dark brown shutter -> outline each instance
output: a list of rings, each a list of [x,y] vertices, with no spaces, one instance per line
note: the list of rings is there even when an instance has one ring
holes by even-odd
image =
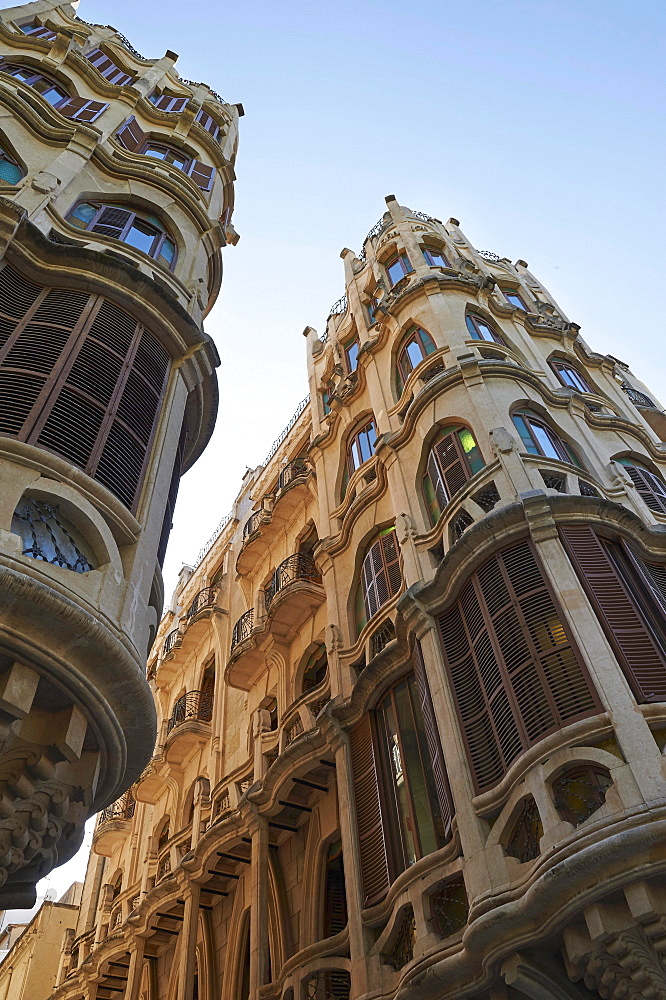
[[[65,102],[58,106],[57,110],[64,116],[81,121],[92,122],[96,120],[108,107],[108,103],[87,100],[80,98],[70,98]]]
[[[434,446],[434,451],[450,499],[459,491],[469,478],[469,473],[464,454],[457,433],[453,432],[448,434]]]
[[[378,783],[378,775],[376,767],[370,716],[366,715],[349,731],[350,749],[354,783],[356,814],[364,902],[364,906],[373,905],[386,894],[390,883]]]
[[[139,125],[134,116],[131,116],[116,134],[117,139],[128,151],[137,151],[142,147],[145,141],[146,135],[142,128]]]
[[[188,98],[178,98],[167,95],[162,95],[155,104],[155,107],[161,110],[173,113],[180,112],[188,102]]]
[[[135,213],[117,208],[105,207],[96,220],[90,231],[94,233],[102,234],[116,239],[120,238],[128,223]]]
[[[638,493],[649,508],[662,513],[666,513],[666,484],[656,475],[639,467],[625,466],[627,472],[631,478]]]
[[[591,600],[609,641],[615,650],[620,664],[639,703],[666,701],[666,661],[628,585],[606,546],[589,525],[568,525],[560,528],[560,534],[582,584]]]
[[[99,48],[87,54],[87,58],[109,82],[119,85],[123,85],[132,81],[132,76],[126,73],[110,58]]]
[[[215,168],[207,165],[197,160],[193,160],[187,171],[194,181],[202,190],[207,191],[211,188],[215,172]]]
[[[440,617],[439,624],[444,653],[477,792],[495,785],[523,750],[569,722],[599,712],[600,703],[566,633],[528,541],[521,541],[488,560],[468,581],[457,603]]]
[[[447,840],[451,838],[454,809],[439,734],[435,713],[431,698],[421,646],[417,640],[414,651],[413,664],[427,744],[431,762],[443,826],[444,836]]]

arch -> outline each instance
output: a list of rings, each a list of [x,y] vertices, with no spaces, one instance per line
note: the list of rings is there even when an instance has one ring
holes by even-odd
[[[451,418],[441,422],[431,429],[425,440],[417,475],[422,503],[431,526],[436,524],[445,508],[454,496],[463,488],[467,481],[484,467],[485,463],[475,436],[468,423]]]
[[[295,673],[294,681],[295,697],[305,693],[323,682],[328,673],[328,652],[323,636],[319,640],[311,642],[301,657]]]

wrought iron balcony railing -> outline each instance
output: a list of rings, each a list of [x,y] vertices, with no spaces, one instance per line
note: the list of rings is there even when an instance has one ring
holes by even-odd
[[[321,578],[314,561],[311,556],[301,553],[296,553],[283,561],[276,569],[269,585],[264,591],[264,598],[266,610],[268,610],[276,595],[291,583],[299,580],[313,582],[320,582]]]
[[[251,608],[242,615],[235,624],[232,633],[231,649],[233,650],[237,645],[249,637],[253,629],[254,621],[254,608]]]
[[[212,715],[213,696],[211,691],[196,690],[188,692],[181,697],[175,704],[170,718],[167,725],[167,734],[179,725],[188,720],[207,722],[211,721]]]
[[[132,818],[134,814],[136,803],[133,795],[131,791],[127,791],[123,796],[107,807],[102,811],[99,822],[100,825],[114,819],[121,820],[128,820]]]
[[[623,390],[635,405],[651,408],[656,408],[655,403],[645,394],[640,391],[633,388],[627,383],[623,383],[622,388]]]
[[[245,524],[243,528],[243,541],[247,538],[259,528],[263,511],[259,510],[254,512]]]
[[[191,618],[203,610],[214,606],[216,595],[216,587],[208,587],[201,590],[196,596],[189,607],[186,613],[187,619]]]
[[[310,468],[307,462],[303,459],[299,458],[289,463],[282,470],[279,476],[277,484],[276,493],[279,494],[294,480],[307,474]]]
[[[165,656],[173,650],[178,640],[183,637],[180,629],[173,629],[166,637],[163,648],[163,652]]]
[[[347,310],[348,304],[347,296],[348,295],[344,294],[334,303],[329,312],[329,317],[335,315],[340,315],[344,314]]]

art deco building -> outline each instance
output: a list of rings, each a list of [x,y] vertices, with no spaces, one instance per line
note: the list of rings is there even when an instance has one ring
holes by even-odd
[[[387,199],[388,210],[357,254],[343,250],[347,291],[329,315],[325,336],[306,329],[310,393],[264,463],[246,475],[236,504],[194,567],[185,569],[148,663],[160,730],[154,758],[128,793],[100,815],[78,925],[65,945],[56,1000],[359,1000],[576,1000],[666,997],[666,882],[664,748],[666,741],[666,510],[664,414],[623,362],[592,350],[526,264],[474,249],[453,218],[446,224]]]
[[[140,774],[154,748],[155,712],[145,674],[145,660],[162,613],[161,563],[179,479],[205,446],[215,418],[217,353],[201,322],[217,296],[221,275],[220,249],[231,237],[232,184],[239,112],[204,85],[179,79],[173,51],[158,59],[145,59],[115,29],[81,21],[71,5],[39,0],[0,13],[0,907],[32,905],[35,881],[79,848],[85,818],[116,799]]]

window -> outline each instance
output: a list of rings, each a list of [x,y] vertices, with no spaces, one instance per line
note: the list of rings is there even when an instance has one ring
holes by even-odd
[[[579,373],[577,369],[571,365],[557,360],[551,360],[550,364],[562,384],[573,388],[580,392],[587,393],[593,391],[583,376]]]
[[[527,307],[520,294],[516,291],[509,289],[503,288],[502,292],[506,300],[512,305],[524,311],[527,311]]]
[[[372,297],[366,305],[366,307],[371,325],[374,325],[377,321],[377,312],[379,304],[379,300],[375,297]]]
[[[420,648],[417,642],[412,663],[413,671],[386,691],[374,712],[364,716],[350,732],[350,743],[364,900],[365,907],[380,900],[394,879],[418,859],[442,847],[451,837],[453,808],[435,716]]]
[[[0,180],[13,185],[18,183],[26,173],[10,155],[0,146]]]
[[[438,622],[444,657],[476,790],[480,792],[497,785],[512,764],[528,747],[573,721],[596,714],[602,709],[588,676],[574,648],[528,540],[522,540],[488,559],[466,582],[456,603],[441,615]]]
[[[326,849],[324,876],[323,911],[323,938],[327,938],[341,932],[347,924],[347,909],[345,879],[342,846],[341,840],[337,839],[329,843]]]
[[[93,551],[76,527],[60,513],[58,506],[42,500],[23,498],[16,509],[12,520],[11,531],[21,537],[23,542],[22,554],[79,573],[84,573],[96,568],[97,564]]]
[[[158,838],[157,849],[159,853],[167,844],[170,838],[170,822],[167,818],[162,825]]]
[[[216,169],[194,158],[187,153],[166,143],[154,142],[148,139],[146,134],[132,115],[116,134],[116,138],[124,148],[132,152],[137,152],[155,159],[161,160],[176,167],[191,177],[202,190],[207,191],[211,189]]]
[[[398,356],[398,388],[400,393],[404,387],[404,384],[412,370],[418,366],[424,358],[436,350],[435,345],[430,336],[425,330],[415,327],[409,333],[405,342],[402,347]]]
[[[183,110],[189,101],[189,97],[179,97],[167,94],[160,94],[155,92],[149,96],[149,101],[154,104],[157,109],[163,111],[171,113],[177,113]]]
[[[328,669],[327,651],[325,644],[320,643],[309,657],[305,666],[302,683],[302,690],[304,693],[313,689],[319,685],[325,679]]]
[[[350,374],[356,370],[358,362],[358,357],[360,345],[357,337],[343,345],[347,370]]]
[[[632,458],[621,458],[616,460],[625,467],[636,488],[637,492],[649,508],[661,514],[666,514],[666,484],[659,476],[642,466]]]
[[[207,112],[202,109],[197,113],[195,120],[198,123],[207,131],[212,135],[213,139],[217,140],[219,137],[222,130],[221,127],[213,117]]]
[[[42,25],[40,25],[34,22],[20,26],[20,30],[25,34],[43,38],[50,41],[56,37],[56,32]]]
[[[436,524],[443,510],[450,500],[474,474],[483,468],[485,464],[472,432],[466,427],[447,426],[439,430],[430,447],[423,484],[424,495],[431,523]]]
[[[327,390],[323,390],[321,393],[322,405],[324,416],[328,415],[331,411],[331,393]]]
[[[441,250],[435,247],[423,246],[422,250],[425,261],[431,266],[450,267],[449,263]]]
[[[562,818],[577,827],[586,820],[604,804],[607,790],[612,786],[612,780],[608,771],[599,765],[583,765],[564,771],[552,783],[554,803]]]
[[[523,863],[534,860],[540,855],[540,841],[543,835],[543,828],[541,818],[534,798],[530,795],[523,803],[520,813],[511,830],[506,848],[506,854]]]
[[[473,339],[489,341],[501,344],[504,342],[501,337],[487,321],[478,315],[473,313],[467,313],[466,318],[466,324],[470,335]]]
[[[96,67],[103,77],[113,84],[121,86],[133,83],[133,77],[120,68],[115,62],[100,49],[96,48],[85,56],[89,62]]]
[[[378,610],[400,591],[402,583],[398,546],[396,541],[395,526],[391,526],[382,530],[369,548],[362,562],[360,579],[356,600],[356,626],[358,635],[367,622],[375,615]]]
[[[81,202],[71,211],[68,220],[71,224],[82,230],[104,235],[128,244],[152,257],[170,269],[175,262],[176,252],[175,244],[165,233],[161,222],[154,216],[142,216],[137,212],[117,206],[95,203]]]
[[[401,253],[394,256],[387,261],[385,265],[390,282],[392,286],[396,285],[406,275],[414,271],[408,257],[405,253]]]
[[[75,97],[71,98],[63,87],[33,69],[13,64],[0,64],[0,70],[9,74],[39,92],[43,98],[60,112],[63,116],[81,121],[94,122],[109,104]]]
[[[518,411],[512,418],[526,451],[531,454],[569,463],[580,467],[581,464],[573,451],[545,421],[528,411]]]
[[[371,420],[353,435],[348,445],[347,460],[347,467],[349,476],[363,464],[371,458],[374,453],[376,441],[376,431],[373,419]]]

